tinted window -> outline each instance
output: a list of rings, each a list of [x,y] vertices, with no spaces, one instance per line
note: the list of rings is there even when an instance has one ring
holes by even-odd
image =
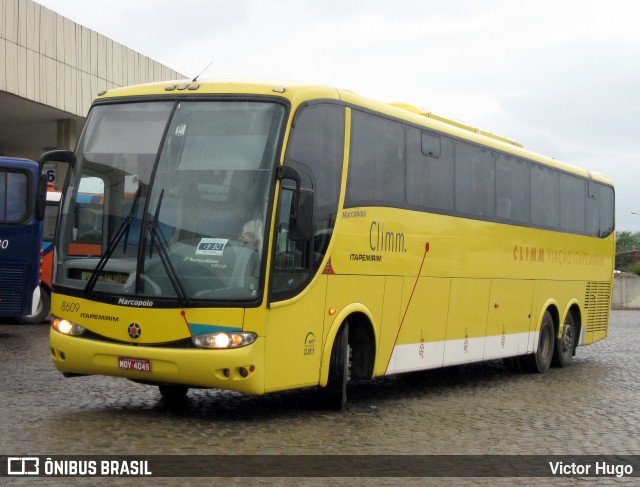
[[[404,126],[396,122],[372,115],[354,110],[352,118],[351,149],[347,198],[349,206],[363,206],[369,204],[382,204],[388,206],[404,206],[405,180],[404,154],[405,144]]]
[[[517,223],[528,224],[530,220],[530,175],[529,164],[525,161],[506,155],[498,154],[496,162],[496,194],[497,198],[496,213],[498,218]]]
[[[454,180],[453,140],[428,133],[426,139],[430,141],[431,145],[435,146],[434,137],[438,139],[437,145],[439,152],[439,157],[425,155],[425,132],[415,128],[407,128],[407,179],[406,183],[407,195],[407,204],[409,208],[449,213],[453,211]]]
[[[422,151],[423,155],[432,157],[439,158],[441,154],[441,138],[439,135],[431,133],[432,132],[422,131],[421,137]]]
[[[345,206],[379,205],[405,208],[460,216],[601,237],[609,235],[614,229],[614,197],[613,188],[545,166],[432,132],[354,110],[351,137],[351,154]]]
[[[313,190],[314,214],[314,225],[312,242],[293,241],[289,239],[288,225],[292,199],[292,190],[288,188],[288,183],[283,183],[277,214],[275,254],[273,269],[272,291],[275,298],[285,298],[301,290],[314,274],[324,257],[330,241],[338,209],[344,149],[344,108],[337,105],[321,104],[304,107],[296,115],[284,164],[297,168],[302,176],[302,186]]]
[[[560,221],[559,210],[559,183],[558,172],[542,166],[534,165],[531,172],[532,186],[531,202],[532,220],[533,225],[538,227],[558,229]]]
[[[586,228],[585,213],[587,194],[586,180],[581,179],[571,175],[559,173],[560,195],[560,226],[563,231],[575,233],[585,233]]]
[[[457,142],[455,154],[455,210],[457,214],[476,216],[484,219],[495,217],[495,179],[494,158],[491,152],[483,148],[462,142]]]
[[[587,235],[594,236],[600,235],[600,185],[590,181],[588,183],[588,193],[586,201],[586,231]]]
[[[17,223],[27,218],[28,214],[29,206],[28,174],[17,172],[0,172],[0,221],[8,223]]]
[[[337,105],[313,105],[303,109],[297,114],[289,148],[286,156],[287,164],[308,168],[312,174],[314,185],[314,205],[317,211],[315,215],[321,219],[335,218],[339,196],[342,171],[342,163],[344,148],[344,108]]]
[[[614,229],[614,192],[613,188],[605,186],[600,186],[600,232],[599,237],[605,237],[611,234]]]

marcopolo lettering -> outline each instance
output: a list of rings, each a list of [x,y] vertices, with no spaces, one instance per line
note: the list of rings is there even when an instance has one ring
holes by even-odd
[[[366,217],[366,213],[367,214],[365,210],[343,210],[342,215],[343,219],[354,218],[362,218]]]
[[[154,306],[154,302],[150,300],[140,300],[124,298],[119,298],[118,303],[120,305],[128,306],[143,307],[152,307]]]

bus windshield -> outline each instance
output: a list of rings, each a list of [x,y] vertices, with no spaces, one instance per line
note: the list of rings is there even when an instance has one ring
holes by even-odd
[[[62,285],[82,289],[89,293],[109,293],[172,298],[182,300],[252,300],[259,295],[263,280],[261,274],[270,188],[285,112],[283,104],[245,100],[156,101],[97,105],[92,109],[76,155],[76,161],[66,188],[58,242],[58,263],[57,282]]]

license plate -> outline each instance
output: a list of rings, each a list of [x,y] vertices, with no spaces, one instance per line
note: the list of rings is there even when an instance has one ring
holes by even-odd
[[[151,372],[151,361],[147,359],[134,358],[126,357],[118,357],[118,365],[119,369],[126,370],[142,372]]]

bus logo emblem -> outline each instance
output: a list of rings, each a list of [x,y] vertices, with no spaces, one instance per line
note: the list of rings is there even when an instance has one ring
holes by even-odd
[[[128,328],[128,333],[131,338],[136,339],[140,337],[141,333],[141,326],[136,323],[131,323]]]
[[[311,332],[309,332],[306,337],[305,339],[304,348],[304,354],[305,356],[310,355],[314,355],[315,351],[315,335]]]

